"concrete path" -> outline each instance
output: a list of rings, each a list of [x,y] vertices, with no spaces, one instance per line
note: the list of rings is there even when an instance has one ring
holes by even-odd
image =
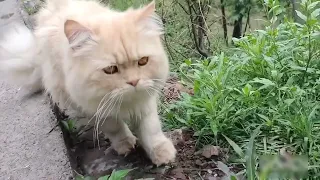
[[[64,180],[72,178],[72,172],[68,158],[62,135],[59,128],[57,128],[49,134],[49,132],[55,125],[55,121],[51,112],[48,101],[44,95],[38,95],[31,97],[25,96],[28,94],[17,87],[13,87],[6,84],[0,76],[0,180],[60,180]],[[22,22],[19,13],[17,13],[18,7],[15,0],[0,0],[0,37],[10,26],[14,22]]]

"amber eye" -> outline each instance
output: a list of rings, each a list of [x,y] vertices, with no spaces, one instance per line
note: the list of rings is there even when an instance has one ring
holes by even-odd
[[[116,66],[109,66],[103,69],[103,71],[107,74],[113,74],[118,72],[118,67]]]
[[[139,66],[143,66],[147,64],[148,62],[148,57],[145,57],[141,58],[138,62]]]

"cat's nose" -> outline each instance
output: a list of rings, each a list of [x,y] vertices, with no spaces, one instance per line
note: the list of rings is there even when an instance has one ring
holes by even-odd
[[[138,78],[137,80],[133,80],[126,83],[133,86],[134,86],[134,87],[138,84],[139,80]]]

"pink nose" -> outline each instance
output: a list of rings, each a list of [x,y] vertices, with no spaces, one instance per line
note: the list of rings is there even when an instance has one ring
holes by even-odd
[[[127,84],[134,86],[134,87],[138,84],[139,80],[138,78],[137,80],[135,80],[127,82]]]

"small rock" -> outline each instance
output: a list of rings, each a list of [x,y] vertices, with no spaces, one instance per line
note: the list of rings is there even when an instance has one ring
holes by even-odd
[[[183,172],[183,169],[179,168],[175,168],[177,169],[173,169],[171,172],[172,176],[174,176],[176,179],[181,180],[187,179]]]
[[[201,166],[202,166],[202,161],[198,159],[195,161],[195,163],[196,165]]]
[[[170,167],[168,166],[161,166],[150,170],[151,173],[157,174],[161,174],[161,175],[166,173],[169,168],[170,170]]]
[[[212,176],[211,176],[206,179],[210,180],[219,180],[219,178]]]
[[[219,156],[220,152],[220,147],[218,146],[208,145],[204,147],[201,150],[196,152],[195,155],[199,155],[200,154],[205,157],[207,158],[211,158],[213,156]]]

